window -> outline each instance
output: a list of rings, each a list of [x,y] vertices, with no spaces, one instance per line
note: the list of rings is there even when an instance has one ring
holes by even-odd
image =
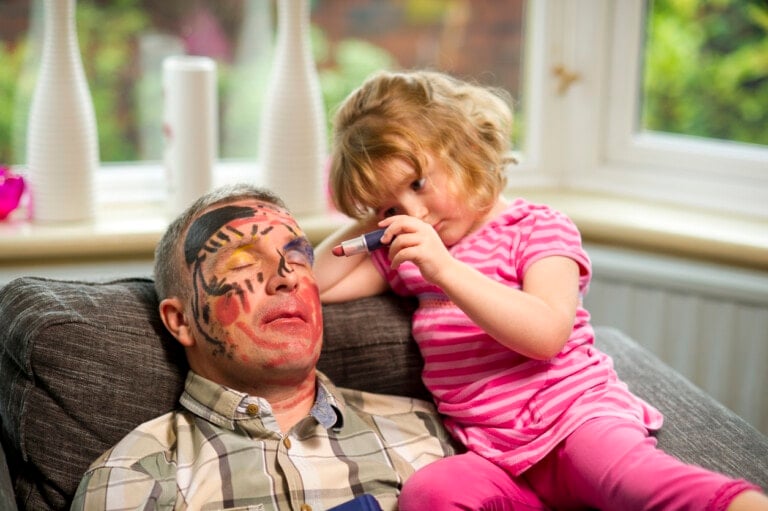
[[[312,40],[328,111],[370,72],[381,67],[433,67],[509,89],[515,99],[518,129],[514,139],[521,163],[510,169],[510,194],[527,185],[585,190],[768,218],[768,148],[766,144],[766,67],[748,53],[765,55],[767,7],[761,0],[535,0],[404,0],[385,2],[373,0],[312,0]],[[106,189],[136,189],[137,199],[146,200],[148,187],[156,191],[162,178],[160,122],[159,72],[162,56],[181,51],[212,56],[219,62],[220,152],[225,171],[233,161],[255,161],[257,120],[272,50],[273,0],[170,0],[158,3],[135,0],[78,0],[78,22],[94,99],[99,117],[102,157],[105,162],[149,162],[141,168],[118,166],[108,179]],[[16,0],[0,4],[0,68],[13,70],[0,76],[0,162],[23,163],[24,103],[36,65],[33,45],[41,0]],[[696,74],[686,80],[697,87],[713,81],[701,73],[726,60],[739,61],[720,73],[732,73],[727,105],[729,132],[723,135],[724,122],[702,123],[694,116],[672,125],[659,116],[669,103],[692,97],[689,91],[678,97],[668,95],[676,84],[663,70],[664,60],[674,57],[664,39],[696,27],[698,38],[707,22],[717,19],[719,30],[733,30],[736,35],[710,34],[690,46],[700,49],[729,43],[720,53],[696,56],[697,64],[712,57],[713,66],[689,66]]]
[[[273,44],[275,2],[267,0],[243,0],[224,2],[213,0],[172,0],[160,2],[78,0],[76,12],[80,46],[96,111],[102,163],[154,161],[162,159],[162,109],[161,70],[164,57],[182,53],[210,56],[217,61],[220,107],[220,158],[256,158],[259,117],[270,68]],[[328,112],[369,74],[379,68],[431,67],[474,78],[489,84],[506,87],[518,98],[520,93],[523,1],[510,2],[476,1],[433,1],[415,0],[392,2],[369,0],[342,1],[322,0],[310,2],[313,28],[312,41]],[[10,134],[0,142],[0,161],[23,164],[26,115],[39,60],[43,4],[40,0],[20,0],[0,8],[3,19],[9,20],[2,34],[5,49],[0,55],[1,67],[15,71],[6,75],[4,89],[11,91],[2,108],[16,113],[2,121],[4,133]]]
[[[655,0],[648,2],[645,15],[644,59],[639,129],[768,146],[768,66],[761,63],[768,52],[768,11],[763,2]]]
[[[768,217],[768,147],[760,144],[705,138],[696,133],[683,134],[654,131],[641,124],[644,93],[643,81],[652,62],[644,57],[654,46],[653,20],[649,20],[651,32],[646,34],[647,18],[651,3],[634,0],[586,0],[578,3],[561,0],[531,2],[528,22],[526,84],[524,98],[527,104],[525,158],[516,178],[519,183],[598,191],[620,196],[659,201],[708,210]],[[691,0],[683,3],[704,9],[715,4],[733,7],[744,3],[737,0]],[[749,2],[757,21],[764,23],[768,9],[763,2]],[[752,82],[766,79],[766,68],[755,61]],[[659,3],[675,2],[671,0],[655,0]]]
[[[649,103],[653,92],[650,81],[654,79],[652,53],[659,37],[652,18],[645,18],[653,9],[652,4],[662,4],[667,1],[645,2],[617,1],[608,21],[613,27],[611,38],[613,51],[610,56],[606,91],[608,95],[605,142],[606,160],[594,175],[615,181],[615,188],[634,188],[639,196],[665,201],[672,201],[696,207],[764,216],[768,215],[768,146],[742,143],[736,140],[719,140],[703,137],[704,133],[689,128],[682,133],[664,133],[660,127],[649,125]],[[735,9],[741,1],[716,2],[700,0],[691,3],[702,9],[720,4]],[[700,67],[705,64],[702,57],[690,56]],[[715,84],[703,76],[698,80]],[[743,98],[747,98],[748,90],[743,88]],[[763,81],[768,76],[763,68]],[[650,56],[642,61],[643,54]]]

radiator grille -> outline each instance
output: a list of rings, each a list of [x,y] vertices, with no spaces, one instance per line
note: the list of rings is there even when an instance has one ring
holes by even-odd
[[[768,273],[746,270],[616,250],[587,246],[593,265],[593,281],[585,303],[592,316],[593,324],[616,326],[648,348],[664,361],[764,433],[768,435]]]

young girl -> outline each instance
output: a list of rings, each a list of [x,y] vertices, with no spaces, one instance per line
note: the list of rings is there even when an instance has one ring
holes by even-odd
[[[406,482],[400,500],[401,510],[448,509],[664,509],[675,510],[768,509],[768,500],[755,485],[683,463],[657,449],[649,432],[662,426],[662,416],[656,409],[630,393],[614,372],[610,358],[593,347],[594,333],[581,301],[590,280],[590,263],[574,223],[557,211],[519,199],[507,202],[503,197],[512,115],[504,95],[435,72],[377,73],[347,98],[336,114],[330,179],[334,202],[340,211],[360,221],[326,239],[317,249],[315,272],[323,301],[338,302],[380,293],[389,287],[399,294],[419,296],[419,307],[413,317],[413,332],[424,359],[423,378],[450,432],[468,451],[427,465]],[[389,246],[366,255],[339,257],[338,242],[381,227],[386,228],[381,242]]]

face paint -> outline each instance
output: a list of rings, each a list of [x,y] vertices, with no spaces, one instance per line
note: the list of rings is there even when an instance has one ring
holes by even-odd
[[[192,274],[194,291],[191,305],[196,328],[212,348],[212,353],[245,362],[260,360],[262,364],[278,366],[291,362],[298,355],[319,353],[322,334],[322,317],[317,288],[311,273],[314,256],[311,245],[285,210],[253,201],[257,206],[228,205],[205,213],[192,223],[185,240],[184,253]],[[296,290],[289,302],[265,292],[273,275],[289,280],[299,267],[303,269]],[[270,307],[276,307],[288,317],[266,320]]]
[[[220,240],[229,241],[229,237],[224,233],[221,232],[217,233],[221,227],[233,220],[240,218],[249,218],[254,216],[254,209],[249,207],[229,205],[208,212],[202,215],[193,222],[188,231],[185,241],[184,248],[185,260],[188,266],[197,258],[199,253],[215,233]]]
[[[314,251],[312,246],[305,237],[297,237],[284,246],[284,252],[287,254],[292,253],[296,253],[305,257],[311,267],[314,263]]]

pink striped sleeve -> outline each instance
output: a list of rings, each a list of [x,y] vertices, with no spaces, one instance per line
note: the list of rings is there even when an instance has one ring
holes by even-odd
[[[556,256],[564,256],[572,259],[580,266],[580,289],[584,292],[588,285],[591,274],[591,263],[587,254],[582,245],[580,232],[570,218],[560,212],[544,206],[530,204],[528,215],[521,219],[517,226],[520,236],[513,259],[517,261],[517,265],[523,275],[529,269],[531,265],[545,257]]]

